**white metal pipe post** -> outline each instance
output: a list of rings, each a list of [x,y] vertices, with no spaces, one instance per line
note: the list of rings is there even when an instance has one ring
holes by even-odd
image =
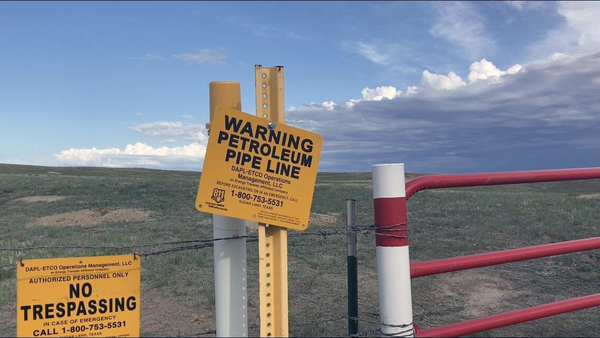
[[[378,282],[381,329],[382,335],[400,337],[414,337],[409,251],[408,238],[404,164],[382,164],[372,166],[375,223],[376,231],[376,251],[378,271]]]
[[[247,298],[247,269],[246,246],[246,225],[244,220],[217,215],[213,215],[213,239],[236,237],[241,237],[241,239],[214,241],[215,308],[216,336],[221,337],[248,337]],[[210,83],[210,121],[214,115],[214,110],[217,105],[241,110],[240,83],[220,81]],[[210,129],[209,123],[206,129]]]

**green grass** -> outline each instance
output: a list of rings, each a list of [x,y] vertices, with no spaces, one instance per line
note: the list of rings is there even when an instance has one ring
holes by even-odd
[[[110,245],[118,246],[206,238],[212,238],[212,216],[195,211],[194,202],[200,177],[199,173],[134,169],[64,168],[0,165],[0,247],[83,245],[97,246]],[[409,202],[409,228],[411,239],[411,260],[421,261],[597,236],[600,225],[600,198],[580,198],[579,195],[600,193],[600,181],[586,181],[438,190],[417,193]],[[599,292],[600,253],[592,251],[468,271],[458,272],[413,280],[413,302],[415,321],[424,329],[493,314]],[[188,335],[214,328],[213,251],[209,248],[147,257],[142,262],[142,292],[152,296],[161,306],[157,308],[142,305],[142,335]],[[290,332],[293,336],[340,336],[347,333],[347,320],[316,324],[307,324],[327,318],[336,318],[346,314],[346,236],[341,234],[323,238],[315,236],[291,237],[289,243],[289,286]],[[331,221],[309,224],[309,231],[334,229],[345,225],[346,199],[358,199],[357,224],[373,224],[371,173],[319,173],[311,212],[332,216]],[[478,336],[596,336],[600,335],[599,309],[591,309],[482,333]],[[134,222],[103,223],[97,226],[27,226],[37,219],[50,215],[99,208],[127,208],[151,211],[151,219]],[[359,285],[359,305],[362,318],[377,322],[378,318],[369,316],[366,312],[378,312],[377,275],[373,234],[358,235]],[[0,336],[14,336],[15,271],[0,273]],[[50,249],[21,252],[0,252],[0,265],[16,262],[20,259],[131,253],[130,250]],[[257,243],[248,243],[248,287],[250,324],[258,323],[258,274]],[[70,196],[54,202],[21,203],[13,201],[19,198],[40,195]],[[361,321],[360,330],[376,329],[377,325]],[[249,332],[256,336],[259,330],[253,329]],[[257,234],[251,227],[248,234]]]

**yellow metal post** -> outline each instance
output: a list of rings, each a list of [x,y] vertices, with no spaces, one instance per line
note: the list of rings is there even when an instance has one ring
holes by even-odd
[[[210,98],[209,102],[210,110],[209,109],[210,122],[206,124],[206,128],[209,134],[216,106],[219,105],[232,108],[241,111],[241,91],[239,82],[233,81],[214,81],[209,83],[209,92]]]
[[[287,245],[287,229],[260,223],[258,228],[260,303],[260,336],[265,337],[289,337],[288,318],[288,286]],[[285,122],[284,89],[284,78],[282,66],[266,68],[256,64],[255,68],[256,84],[256,115],[268,119],[276,124]]]

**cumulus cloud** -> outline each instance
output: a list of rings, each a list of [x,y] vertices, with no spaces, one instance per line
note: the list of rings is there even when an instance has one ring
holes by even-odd
[[[442,38],[461,47],[466,53],[469,59],[474,59],[479,58],[484,51],[488,51],[495,48],[495,42],[486,30],[483,16],[477,12],[476,8],[470,2],[452,2],[437,6],[438,10],[438,14],[436,22],[428,32],[434,37]]]
[[[421,88],[421,94],[429,94],[455,90],[481,80],[493,80],[492,82],[497,83],[501,81],[501,77],[507,75],[513,75],[519,72],[524,68],[521,65],[517,64],[504,71],[497,68],[492,62],[482,59],[471,64],[468,84],[463,81],[461,77],[454,72],[450,72],[446,75],[432,73],[427,70],[423,71],[420,86],[408,86],[405,93],[393,86],[381,86],[373,89],[366,87],[361,91],[362,99],[351,99],[339,104],[332,101],[326,101],[320,104],[314,102],[300,107],[290,106],[289,111],[303,112],[322,108],[330,111],[338,109],[350,108],[354,107],[357,103],[365,101],[380,101],[384,99],[391,100],[399,97],[416,95]]]
[[[427,89],[441,90],[439,89],[447,90],[451,90],[465,85],[465,83],[460,76],[457,75],[453,72],[449,72],[447,76],[438,74],[430,73],[429,71],[425,70],[422,77],[421,83],[421,87]]]
[[[138,142],[134,144],[129,144],[122,150],[118,148],[96,149],[98,148],[84,149],[72,148],[53,155],[61,165],[76,166],[124,167],[140,167],[200,170],[206,151],[206,146],[198,143],[194,143],[179,147],[164,147],[155,148],[145,143]]]
[[[226,64],[226,60],[228,56],[224,48],[220,47],[215,49],[203,49],[198,52],[194,53],[185,53],[173,55],[174,58],[180,59],[191,62],[199,64],[204,63],[209,63],[222,65]]]
[[[207,139],[203,131],[205,130],[205,126],[201,125],[184,123],[180,122],[160,121],[151,123],[137,125],[129,128],[134,131],[145,135],[164,138],[181,138],[192,141],[203,142]]]
[[[511,67],[506,71],[502,71],[495,66],[492,62],[488,61],[485,58],[480,61],[472,63],[470,67],[470,72],[468,76],[470,83],[475,82],[479,80],[484,80],[490,78],[494,78],[497,80],[502,76],[508,74],[516,74],[522,69],[521,65],[517,64]]]
[[[332,110],[321,104],[312,104],[288,113],[288,123],[324,135],[324,147],[319,170],[369,171],[372,164],[381,163],[404,162],[409,172],[462,172],[520,170],[585,166],[598,166],[600,155],[600,105],[597,98],[600,87],[600,53],[566,56],[544,62],[528,64],[524,68],[512,67],[504,71],[481,59],[473,68],[473,82],[466,83],[456,74],[441,75],[425,72],[419,88],[412,88],[412,95],[396,95],[393,99],[369,100],[355,100],[353,106],[338,102]]]
[[[361,93],[363,97],[363,100],[370,101],[379,101],[385,98],[388,99],[392,99],[401,93],[395,87],[391,86],[381,86],[374,89],[364,88]]]

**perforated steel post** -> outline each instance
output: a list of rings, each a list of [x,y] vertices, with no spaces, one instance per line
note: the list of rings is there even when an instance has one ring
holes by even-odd
[[[259,260],[260,334],[263,337],[285,337],[289,336],[288,317],[288,286],[287,245],[287,229],[275,226],[259,223],[258,232]],[[256,114],[273,122],[269,127],[277,128],[277,124],[285,122],[284,91],[284,79],[282,66],[266,68],[256,64],[255,68],[256,90]]]

